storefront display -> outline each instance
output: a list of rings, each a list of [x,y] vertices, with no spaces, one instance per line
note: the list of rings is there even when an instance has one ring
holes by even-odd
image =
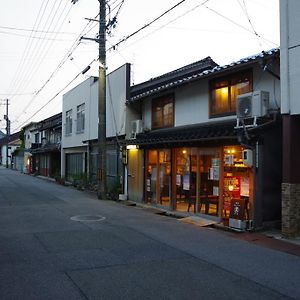
[[[250,167],[243,165],[242,158],[243,147],[238,146],[227,146],[223,147],[209,148],[200,147],[148,150],[146,152],[146,167],[147,173],[145,185],[147,202],[165,206],[176,211],[205,214],[222,218],[228,219],[230,214],[231,204],[232,199],[249,199],[251,195],[252,172]]]

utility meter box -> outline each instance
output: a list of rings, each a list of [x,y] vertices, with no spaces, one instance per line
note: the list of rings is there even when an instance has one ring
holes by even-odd
[[[249,149],[244,149],[246,150],[243,150],[242,156],[243,160],[243,164],[249,167],[252,167],[253,165],[253,151]]]

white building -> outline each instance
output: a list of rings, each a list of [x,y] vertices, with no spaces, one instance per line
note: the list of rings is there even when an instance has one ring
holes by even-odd
[[[97,145],[98,135],[98,77],[90,77],[80,84],[65,94],[63,96],[62,123],[61,175],[70,179],[76,177],[87,174],[90,179],[95,179],[97,171],[97,157],[98,149]],[[116,179],[117,175],[122,173],[122,167],[119,163],[119,148],[118,144],[120,139],[124,139],[126,131],[128,127],[126,112],[126,101],[129,94],[130,67],[129,63],[107,75],[106,86],[106,126],[107,148],[107,168],[108,184]]]

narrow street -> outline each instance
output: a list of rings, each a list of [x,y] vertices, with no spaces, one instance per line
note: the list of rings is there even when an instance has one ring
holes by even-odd
[[[241,239],[233,238],[231,234],[212,228],[205,228],[181,222],[177,219],[156,214],[150,209],[127,206],[121,203],[97,200],[95,195],[80,191],[38,178],[21,174],[1,167],[0,172],[0,299],[56,299],[231,299],[300,299],[300,257],[250,243]]]

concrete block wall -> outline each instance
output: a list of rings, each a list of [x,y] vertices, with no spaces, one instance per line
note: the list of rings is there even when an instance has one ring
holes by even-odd
[[[282,234],[288,238],[292,238],[300,235],[300,184],[282,183]]]

